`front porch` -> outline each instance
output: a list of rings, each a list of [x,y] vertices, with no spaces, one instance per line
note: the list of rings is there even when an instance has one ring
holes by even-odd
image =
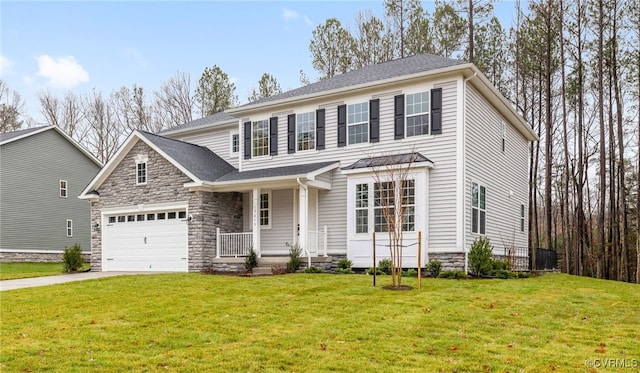
[[[221,259],[228,260],[232,258],[244,260],[244,257],[248,256],[251,249],[255,244],[253,232],[227,233],[221,233],[220,228],[216,228],[216,237],[215,260]],[[328,228],[325,224],[319,231],[314,231],[308,230],[306,236],[306,245],[301,245],[299,238],[294,242],[300,245],[302,250],[302,257],[310,258],[321,257],[327,257],[327,246]],[[261,250],[255,250],[259,257],[263,257]],[[264,257],[280,257],[283,255],[272,255]]]

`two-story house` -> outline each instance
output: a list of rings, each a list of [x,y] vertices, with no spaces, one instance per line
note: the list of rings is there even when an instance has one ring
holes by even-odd
[[[178,126],[159,135],[135,131],[80,196],[91,201],[92,223],[101,226],[92,235],[92,266],[99,270],[154,270],[197,271],[207,267],[234,269],[242,266],[241,258],[252,247],[262,257],[288,255],[288,243],[299,243],[305,255],[319,262],[349,257],[356,267],[372,267],[374,231],[378,259],[388,257],[386,225],[380,206],[381,194],[392,195],[402,188],[404,267],[417,267],[417,247],[422,247],[423,266],[430,259],[440,259],[450,268],[466,269],[468,248],[476,237],[487,236],[499,250],[504,246],[526,247],[529,142],[538,139],[527,123],[473,64],[431,55],[418,55],[362,68]],[[389,169],[406,169],[404,180],[392,180]],[[421,231],[422,245],[415,244]]]
[[[91,244],[90,209],[86,202],[77,199],[80,193],[98,172],[103,165],[79,144],[56,126],[44,126],[0,134],[0,261],[60,262],[65,247],[71,247],[76,243],[81,245],[83,252],[88,256]]]

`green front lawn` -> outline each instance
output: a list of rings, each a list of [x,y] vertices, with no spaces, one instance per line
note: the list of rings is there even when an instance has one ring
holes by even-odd
[[[189,372],[214,371],[253,372],[260,371],[343,371],[492,372],[589,371],[588,363],[616,359],[627,364],[640,364],[640,345],[637,340],[640,321],[640,289],[638,285],[556,274],[521,280],[460,280],[424,279],[422,290],[390,291],[371,286],[371,276],[350,275],[301,274],[261,277],[231,277],[194,274],[124,276],[45,287],[1,292],[0,371],[185,371]],[[390,277],[381,277],[377,284],[390,284]],[[403,283],[416,285],[416,279],[404,278]]]
[[[0,263],[0,280],[5,280],[45,276],[58,275],[63,273],[63,263]]]

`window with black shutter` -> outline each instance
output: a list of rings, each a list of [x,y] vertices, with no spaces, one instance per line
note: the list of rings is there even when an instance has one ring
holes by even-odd
[[[325,150],[325,109],[317,109],[316,112],[316,142],[317,150]]]
[[[245,122],[244,125],[244,159],[250,159],[251,157],[251,122]]]
[[[375,100],[370,100],[369,105],[369,133],[370,131],[369,137],[369,141],[372,143],[379,142],[379,123],[380,125],[379,116],[379,99],[373,99]]]
[[[337,107],[338,127],[338,133],[337,146],[342,147],[346,146],[346,129],[347,131],[346,124],[346,105],[341,105]]]
[[[431,121],[432,119],[431,128],[431,134],[436,135],[442,133],[442,88],[431,89]]]
[[[398,95],[394,97],[394,130],[395,136],[394,135],[395,140],[404,138],[404,128],[405,124],[404,115],[404,95]]]
[[[289,114],[287,118],[287,142],[288,154],[295,153],[296,145],[296,114]]]
[[[270,118],[270,155],[273,156],[277,155],[278,151],[278,119],[277,117],[274,117]]]

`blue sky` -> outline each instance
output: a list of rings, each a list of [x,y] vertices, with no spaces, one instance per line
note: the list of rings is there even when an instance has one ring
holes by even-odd
[[[70,90],[77,94],[89,93],[95,88],[106,95],[122,86],[130,87],[134,84],[144,87],[149,95],[178,71],[190,73],[193,88],[205,67],[217,65],[232,78],[236,85],[236,94],[242,104],[265,71],[274,75],[284,90],[298,87],[301,69],[313,80],[318,76],[312,67],[308,47],[314,27],[335,16],[346,26],[353,29],[355,16],[361,10],[371,10],[373,14],[383,17],[383,0],[371,1],[309,1],[287,2],[265,1],[194,1],[184,2],[162,1],[113,1],[97,2],[75,1],[58,2],[4,1],[0,2],[0,76],[12,90],[18,91],[26,102],[28,112],[37,121],[43,120],[38,111],[37,93],[45,89],[60,97]],[[510,25],[515,6],[513,0],[494,4],[505,28]],[[433,2],[424,2],[425,9],[433,9]]]

